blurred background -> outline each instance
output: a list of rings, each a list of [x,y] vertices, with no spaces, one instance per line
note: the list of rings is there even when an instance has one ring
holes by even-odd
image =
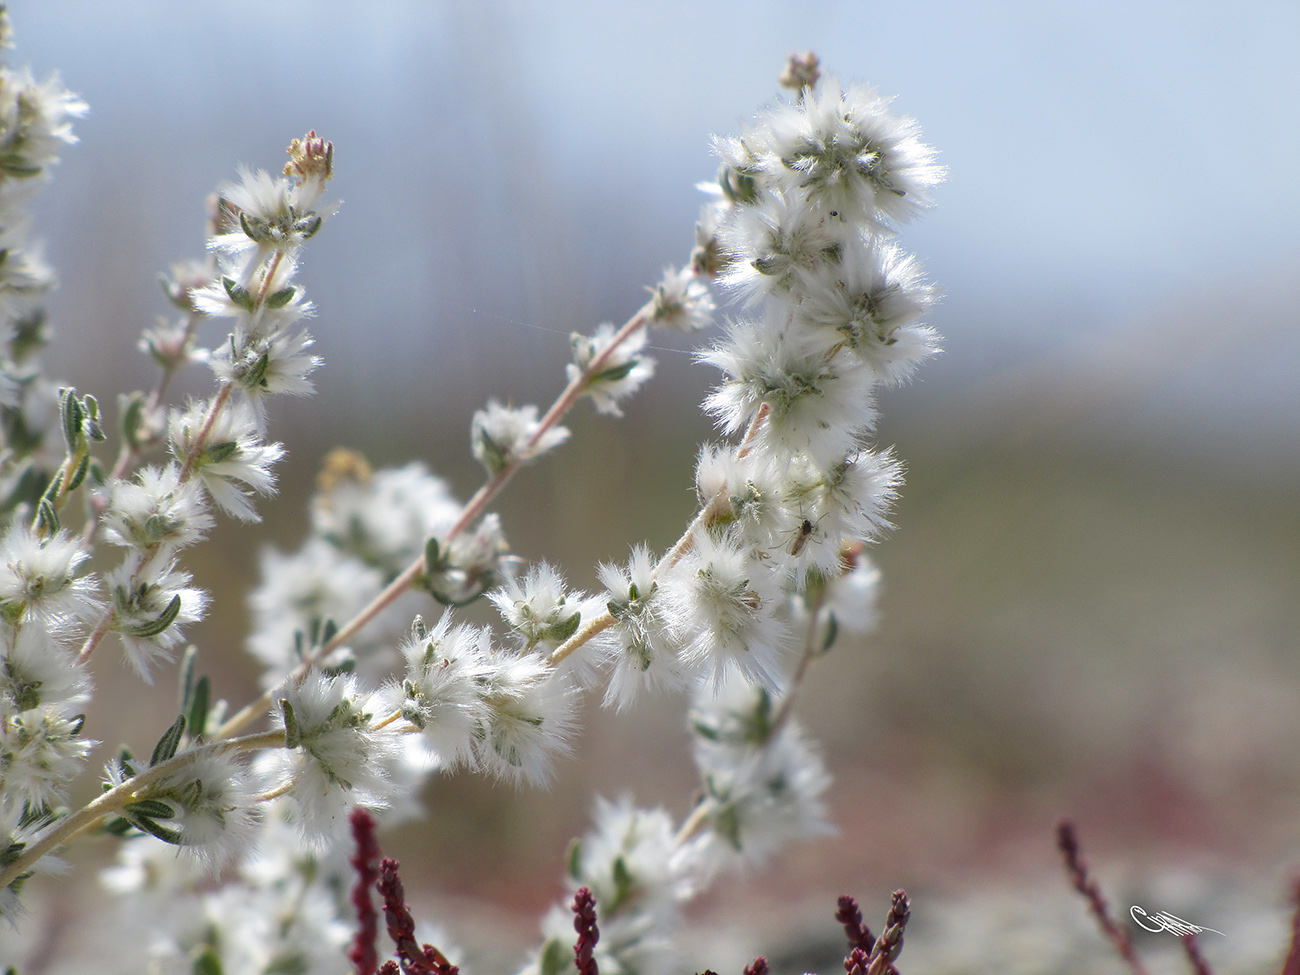
[[[469,417],[491,397],[545,406],[562,386],[568,333],[629,315],[666,264],[686,261],[701,197],[693,185],[715,175],[708,137],[732,132],[776,91],[775,79],[791,50],[815,49],[826,69],[896,94],[951,170],[934,210],[902,235],[946,294],[933,316],[946,352],[883,401],[882,443],[893,443],[910,468],[893,535],[875,553],[884,573],[880,631],[860,645],[842,645],[815,670],[801,711],[837,779],[830,798],[839,831],[705,897],[696,913],[715,933],[697,963],[727,971],[717,932],[733,928],[741,961],[818,929],[835,941],[834,896],[855,893],[877,926],[895,887],[917,898],[905,962],[950,941],[991,927],[1049,937],[1078,919],[1086,955],[1114,964],[1059,877],[1052,825],[1068,812],[1123,907],[1144,891],[1164,899],[1147,905],[1250,940],[1246,919],[1285,908],[1287,868],[1300,865],[1300,658],[1300,273],[1300,7],[1292,1],[848,2],[647,3],[276,0],[213,2],[43,0],[10,4],[17,44],[9,62],[59,74],[92,108],[36,209],[39,233],[64,283],[53,298],[49,372],[101,397],[155,381],[134,340],[166,307],[155,278],[175,260],[201,255],[206,196],[240,164],[278,170],[288,141],[312,128],[335,143],[340,212],[308,249],[302,281],[319,310],[317,396],[272,404],[272,434],[289,448],[280,492],[256,529],[228,523],[187,564],[217,603],[195,637],[223,695],[242,703],[256,675],[242,655],[245,596],[260,544],[297,545],[317,463],[333,445],[358,448],[380,465],[424,459],[467,497],[480,480],[467,448]],[[384,840],[439,916],[510,949],[535,940],[534,916],[557,896],[566,841],[586,829],[592,793],[633,795],[683,815],[694,787],[681,701],[664,700],[614,720],[592,709],[575,754],[546,794],[452,777],[433,784],[428,821]],[[655,336],[659,373],[618,422],[579,408],[569,445],[520,477],[498,507],[517,553],[561,563],[573,585],[594,589],[597,562],[623,558],[630,544],[670,545],[692,513],[691,468],[710,427],[695,407],[715,377],[677,339]],[[140,701],[139,687],[106,655],[91,735],[149,746],[174,710],[169,676],[157,683],[158,713],[102,707],[116,680]],[[197,370],[177,395],[211,388]],[[1247,909],[1211,900],[1239,889]]]

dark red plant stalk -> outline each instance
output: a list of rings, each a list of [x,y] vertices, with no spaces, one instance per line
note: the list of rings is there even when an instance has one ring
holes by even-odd
[[[743,971],[744,975],[769,975],[769,964],[766,956],[758,956],[751,965],[746,967]]]
[[[594,957],[594,949],[599,939],[599,931],[597,925],[596,904],[594,896],[588,888],[584,887],[577,890],[572,906],[574,914],[574,928],[578,935],[578,939],[574,947],[575,963],[578,975],[598,975],[598,967]]]
[[[868,955],[875,944],[875,937],[865,924],[857,901],[851,895],[841,895],[838,900],[838,908],[835,919],[843,925],[850,951],[854,948],[859,948]]]
[[[1293,897],[1297,906],[1292,922],[1291,942],[1281,975],[1300,975],[1300,880],[1296,880],[1293,890]]]
[[[1195,975],[1213,975],[1208,963],[1202,954],[1195,933],[1179,937],[1185,952],[1192,966]]]
[[[850,951],[849,955],[845,958],[844,965],[847,975],[866,975],[869,965],[869,953],[862,948],[854,946]]]
[[[893,892],[890,911],[887,916],[884,930],[873,946],[867,975],[897,975],[897,970],[893,963],[901,952],[905,928],[910,916],[910,902],[902,889]]]
[[[378,916],[371,898],[371,892],[379,879],[380,850],[375,838],[376,826],[374,818],[363,808],[357,807],[351,813],[349,819],[356,850],[349,862],[358,875],[350,900],[356,911],[358,929],[348,953],[349,960],[354,964],[357,975],[374,975],[378,966],[377,944],[378,930]]]
[[[1136,953],[1130,935],[1111,918],[1106,902],[1098,884],[1092,879],[1082,858],[1074,824],[1069,819],[1063,819],[1057,824],[1058,846],[1063,855],[1066,868],[1074,888],[1088,900],[1090,909],[1108,939],[1136,975],[1148,975]]]
[[[431,945],[426,944],[421,947],[415,940],[415,922],[404,900],[404,890],[399,874],[399,862],[391,858],[384,858],[381,863],[378,889],[384,900],[384,911],[389,935],[395,943],[402,970],[407,975],[458,975],[458,968],[449,962],[439,950]],[[391,971],[386,963],[383,975],[390,975]]]

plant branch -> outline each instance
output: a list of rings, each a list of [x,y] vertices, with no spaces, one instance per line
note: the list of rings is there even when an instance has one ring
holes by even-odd
[[[19,857],[0,873],[0,891],[23,874],[39,859],[92,827],[105,816],[121,809],[136,799],[137,793],[201,758],[210,755],[286,746],[284,731],[272,731],[221,741],[213,741],[190,748],[165,762],[141,772],[106,792],[73,814],[65,818],[25,849]]]

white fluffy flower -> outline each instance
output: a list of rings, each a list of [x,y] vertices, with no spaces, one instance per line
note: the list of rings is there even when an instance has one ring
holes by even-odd
[[[522,580],[513,575],[507,578],[504,587],[488,594],[504,621],[517,634],[523,650],[548,652],[556,648],[576,632],[581,622],[581,608],[582,594],[569,591],[558,571],[544,561],[531,567]]]
[[[721,283],[736,292],[750,304],[768,295],[788,299],[808,274],[839,266],[841,241],[820,217],[811,211],[803,199],[768,195],[757,205],[738,208],[718,230],[718,239],[729,260],[721,275]]]
[[[394,788],[390,766],[401,757],[394,730],[374,730],[373,724],[380,701],[360,692],[352,675],[333,676],[315,672],[289,688],[281,702],[280,714],[285,730],[287,747],[276,756],[279,774],[300,829],[307,837],[318,839],[342,832],[346,825],[346,809],[358,804],[381,808],[387,805]]]
[[[597,637],[601,649],[612,664],[612,671],[604,698],[605,707],[625,708],[643,691],[654,691],[682,685],[686,676],[677,656],[677,638],[665,610],[665,605],[654,577],[655,564],[647,547],[636,546],[625,568],[603,563],[598,570],[600,582],[605,588],[606,606],[616,623]]]
[[[383,587],[385,576],[382,571],[340,551],[337,547],[318,538],[309,538],[298,552],[287,555],[273,549],[264,549],[261,558],[261,584],[251,593],[249,602],[254,620],[247,647],[268,668],[264,680],[264,686],[276,686],[289,671],[300,662],[300,654],[314,634],[318,634],[328,619],[338,623],[350,619],[363,609]]]
[[[687,332],[697,331],[706,327],[712,322],[715,303],[706,284],[692,268],[677,269],[667,268],[658,284],[650,290],[653,297],[653,305],[650,317],[651,324]]]
[[[50,629],[36,624],[17,625],[0,624],[0,712],[16,713],[43,705],[77,705],[85,702],[90,692],[90,677],[87,665],[78,663],[75,656]]]
[[[245,487],[265,496],[274,492],[276,480],[271,468],[283,457],[284,451],[280,444],[267,444],[260,440],[256,415],[248,404],[228,403],[217,415],[200,447],[198,441],[210,410],[210,403],[192,403],[184,410],[174,410],[169,419],[169,446],[173,455],[183,464],[197,445],[191,469],[218,505],[229,514],[244,521],[260,521],[248,498]]]
[[[208,598],[204,591],[190,586],[191,574],[177,569],[175,560],[167,557],[167,552],[149,561],[142,561],[136,553],[131,553],[123,564],[105,575],[104,581],[110,596],[113,612],[112,629],[120,634],[129,663],[147,681],[151,681],[151,665],[157,659],[168,659],[172,649],[184,640],[184,627],[204,617]]]
[[[568,428],[554,425],[542,434],[537,407],[532,405],[515,408],[504,406],[491,399],[486,408],[475,412],[471,426],[471,447],[474,457],[494,476],[512,463],[530,461],[565,442],[569,436]]]
[[[87,755],[95,742],[80,736],[84,715],[72,717],[53,707],[40,707],[18,713],[0,713],[0,806],[16,805],[37,810],[43,806],[54,807],[67,800],[68,786],[82,769]]]
[[[879,239],[858,237],[845,244],[838,263],[806,276],[800,288],[805,297],[794,313],[794,325],[824,334],[827,345],[844,343],[866,361],[880,379],[896,384],[908,378],[922,360],[938,352],[938,333],[919,321],[936,299],[934,289],[926,280],[919,261],[893,244]]]
[[[426,539],[446,531],[460,516],[464,508],[454,497],[445,481],[430,472],[423,463],[413,462],[402,467],[372,471],[355,463],[347,476],[336,477],[317,495],[312,513],[313,531],[353,555],[392,574],[398,573],[423,552]]]
[[[646,339],[646,330],[642,327],[626,338],[605,359],[600,369],[588,379],[582,392],[591,396],[598,412],[615,416],[622,416],[619,401],[634,393],[654,372],[655,361],[640,355]],[[575,361],[567,365],[566,370],[570,382],[576,380],[594,361],[611,347],[617,334],[611,322],[599,325],[595,335],[590,337],[575,333],[571,337]]]
[[[674,936],[681,923],[682,906],[695,892],[694,875],[682,869],[683,859],[674,855],[674,823],[664,810],[637,809],[626,796],[615,803],[597,798],[594,828],[571,850],[569,870],[571,883],[586,887],[594,894],[599,920],[600,935],[594,956],[601,971],[645,973],[649,975],[664,975],[677,969]],[[556,906],[544,921],[544,935],[568,949],[572,941],[573,910]]]
[[[659,579],[661,596],[681,645],[681,660],[692,670],[703,673],[714,687],[734,669],[747,679],[773,689],[784,687],[787,632],[775,613],[780,598],[779,589],[769,570],[729,539],[717,540],[705,534],[697,534],[692,549]]]
[[[233,859],[247,852],[254,838],[259,819],[256,798],[256,783],[246,765],[236,754],[215,751],[209,747],[196,746],[195,757],[172,773],[137,792],[135,805],[146,799],[158,811],[170,806],[171,816],[150,816],[159,828],[170,836],[169,841],[197,859],[210,871],[217,872]]]
[[[708,830],[691,842],[693,854],[718,867],[762,862],[788,842],[834,832],[827,817],[822,796],[831,781],[819,756],[796,725],[787,724],[760,745],[740,749],[731,744],[697,737],[695,755],[705,786]]]
[[[487,659],[487,669],[480,682],[480,696],[486,711],[475,733],[475,756],[480,766],[500,777],[517,783],[544,784],[549,780],[552,761],[570,750],[568,739],[575,725],[576,695],[571,685],[536,655],[517,656],[495,651]]]
[[[487,629],[453,624],[451,613],[445,613],[431,631],[425,632],[418,628],[400,647],[407,664],[406,676],[401,685],[402,697],[399,707],[404,718],[419,728],[431,752],[450,767],[473,761],[475,734],[487,716],[487,706],[480,697],[480,689],[489,672],[490,633]]]
[[[906,222],[931,203],[930,190],[944,177],[944,169],[936,164],[934,150],[919,141],[919,125],[911,118],[894,116],[887,110],[891,99],[880,96],[871,86],[853,84],[844,89],[829,76],[812,89],[805,89],[799,101],[778,104],[760,116],[755,127],[741,137],[757,168],[783,192],[804,194],[828,216],[846,219],[862,219],[885,225]]]
[[[145,467],[137,473],[135,482],[117,481],[111,485],[108,507],[103,518],[103,527],[106,539],[116,544],[146,550],[164,546],[172,551],[187,547],[202,539],[214,524],[198,481],[179,483],[180,468],[174,464],[164,467]]]
[[[87,620],[98,614],[100,608],[96,596],[97,585],[92,578],[77,576],[78,570],[88,557],[78,541],[61,531],[44,540],[22,525],[12,525],[0,543],[0,614],[11,620],[25,619],[56,628],[63,624]]]
[[[803,333],[785,329],[773,318],[760,325],[736,323],[727,328],[727,340],[700,357],[721,370],[727,377],[706,399],[705,406],[728,434],[743,430],[765,406],[767,415],[758,428],[755,444],[778,457],[804,454],[821,466],[831,466],[847,453],[859,435],[873,426],[876,414],[872,404],[873,373],[863,362],[847,354],[828,354],[824,345]]]

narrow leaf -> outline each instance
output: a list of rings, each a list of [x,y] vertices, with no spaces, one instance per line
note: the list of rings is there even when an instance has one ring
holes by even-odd
[[[201,736],[205,733],[211,700],[211,683],[208,675],[204,675],[196,682],[188,713],[188,726],[191,730],[192,736],[197,737]]]
[[[158,618],[153,621],[124,628],[123,632],[141,638],[151,638],[159,635],[169,628],[178,616],[181,606],[181,597],[177,593]]]
[[[177,812],[170,804],[158,800],[145,799],[125,804],[124,810],[133,816],[141,815],[154,819],[168,819],[175,818]]]
[[[150,761],[150,767],[154,767],[169,760],[175,756],[186,727],[185,715],[181,715],[163,735],[154,748]]]

